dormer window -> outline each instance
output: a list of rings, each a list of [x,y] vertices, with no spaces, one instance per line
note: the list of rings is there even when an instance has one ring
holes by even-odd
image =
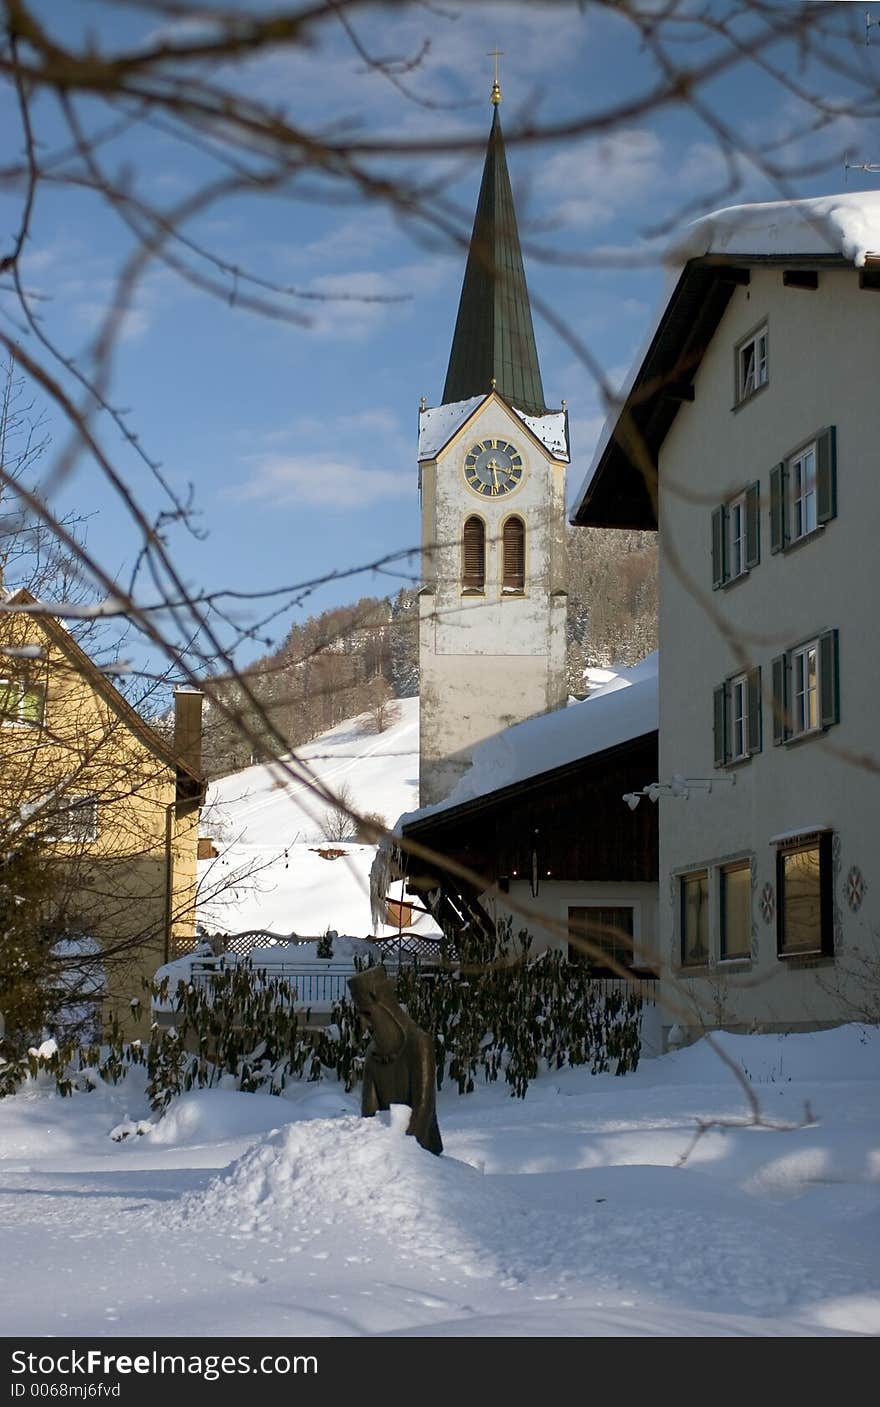
[[[737,347],[737,389],[736,400],[738,404],[747,399],[768,382],[769,375],[768,354],[768,331],[766,323]]]

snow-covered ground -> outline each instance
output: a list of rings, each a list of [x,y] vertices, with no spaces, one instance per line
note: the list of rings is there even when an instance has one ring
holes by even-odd
[[[279,765],[271,763],[251,767],[211,783],[200,829],[213,837],[219,857],[201,862],[199,919],[209,931],[239,932],[256,927],[280,934],[319,936],[328,928],[362,938],[373,933],[368,877],[376,847],[328,840],[323,822],[328,809],[304,784],[292,782]],[[347,720],[298,751],[318,779],[337,792],[346,787],[354,809],[363,814],[378,815],[391,827],[399,815],[417,806],[419,753],[418,699],[397,700],[393,706],[397,721],[380,734],[370,730],[369,715]],[[432,920],[416,915],[409,931],[437,933]],[[394,934],[398,929],[380,926],[378,937]]]
[[[153,1132],[116,1143],[108,1135],[117,1124],[150,1117],[135,1085],[62,1099],[34,1087],[0,1102],[0,1322],[6,1335],[485,1336],[696,1336],[880,1334],[880,1030],[852,1026],[814,1035],[722,1037],[725,1049],[747,1069],[767,1120],[802,1121],[807,1100],[817,1122],[786,1133],[754,1127],[715,1128],[704,1135],[683,1164],[699,1119],[744,1116],[743,1091],[706,1043],[644,1063],[635,1075],[618,1078],[568,1070],[542,1076],[520,1102],[495,1085],[463,1098],[443,1091],[438,1106],[446,1153],[438,1160],[404,1137],[398,1111],[366,1121],[357,1117],[357,1100],[334,1082],[296,1087],[284,1099],[208,1090],[176,1100]]]

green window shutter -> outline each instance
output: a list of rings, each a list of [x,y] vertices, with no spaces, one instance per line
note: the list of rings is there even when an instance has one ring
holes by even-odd
[[[783,743],[788,734],[789,698],[788,678],[789,674],[789,661],[785,654],[773,659],[772,664],[773,733],[773,744]]]
[[[823,634],[819,639],[819,655],[821,721],[822,727],[826,728],[839,722],[839,675],[838,652],[838,631],[834,629]]]
[[[837,515],[836,468],[836,427],[830,425],[817,436],[817,521],[821,524],[828,522]]]
[[[761,687],[761,673],[760,668],[755,668],[749,672],[747,684],[748,694],[748,750],[750,754],[760,752],[762,747],[762,710]]]
[[[722,767],[728,759],[727,732],[728,696],[727,684],[722,684],[715,689],[713,699],[714,704],[713,713],[714,735],[714,767]]]
[[[726,509],[723,505],[713,511],[712,516],[712,573],[713,589],[720,587],[727,578],[727,552]]]
[[[760,485],[757,481],[746,489],[746,536],[745,567],[750,569],[758,565],[760,560]]]
[[[783,550],[787,541],[786,483],[787,479],[786,465],[780,462],[770,470],[770,521],[771,553],[777,553]]]

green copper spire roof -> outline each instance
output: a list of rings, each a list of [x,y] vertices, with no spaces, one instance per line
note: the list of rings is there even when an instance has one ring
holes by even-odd
[[[444,405],[490,392],[493,383],[500,394],[517,408],[538,416],[546,411],[529,301],[497,102],[495,107],[443,395]]]

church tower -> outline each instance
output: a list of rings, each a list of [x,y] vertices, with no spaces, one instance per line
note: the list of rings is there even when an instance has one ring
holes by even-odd
[[[565,477],[569,456],[567,411],[549,411],[545,403],[499,113],[500,90],[496,79],[492,94],[494,112],[441,405],[419,411],[419,453],[423,583],[420,595],[420,805],[443,800],[468,768],[474,744],[512,724],[562,706],[566,698],[565,663],[566,591],[565,552]]]

